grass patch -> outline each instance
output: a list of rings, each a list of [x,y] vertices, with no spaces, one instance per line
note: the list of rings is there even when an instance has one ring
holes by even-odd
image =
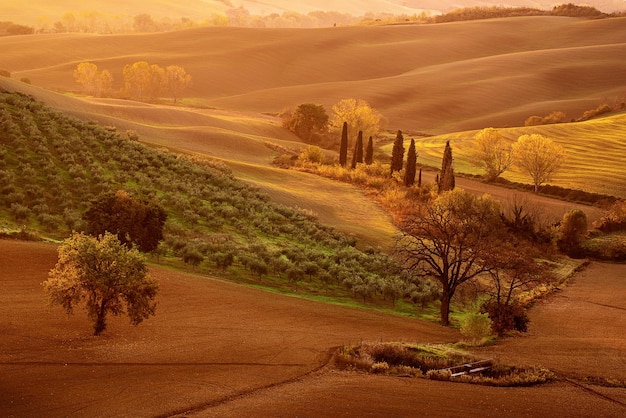
[[[596,386],[615,388],[626,388],[626,381],[622,379],[610,378],[603,377],[597,376],[587,376],[581,381],[584,383]]]
[[[597,235],[593,236],[585,241],[583,245],[583,252],[590,257],[601,260],[616,261],[626,261],[626,232],[622,231],[613,233]]]
[[[626,173],[623,169],[623,162],[620,157],[626,151],[623,139],[626,135],[626,113],[622,112],[605,117],[579,122],[527,127],[499,128],[498,130],[511,145],[523,134],[535,133],[545,135],[564,147],[568,156],[563,166],[556,174],[551,183],[567,189],[578,190],[616,197],[626,198]],[[473,130],[435,136],[416,138],[416,146],[419,154],[418,163],[432,167],[440,167],[445,143],[449,140],[453,148],[455,164],[455,172],[473,175],[483,175],[482,171],[471,165],[470,155],[474,142],[473,137],[479,131]],[[501,176],[511,182],[530,184],[530,178],[513,166]],[[386,155],[391,155],[392,144],[387,144],[380,148]],[[597,162],[602,161],[601,167]],[[573,198],[578,199],[574,193]]]
[[[487,370],[480,373],[466,374],[455,376],[449,369],[461,365],[475,362],[479,360],[467,352],[450,346],[438,345],[420,345],[400,343],[364,343],[341,347],[335,355],[334,364],[339,370],[351,370],[402,377],[416,377],[436,380],[506,387],[530,386],[555,381],[555,375],[550,371],[542,367],[533,367],[525,368],[514,366],[494,364]]]

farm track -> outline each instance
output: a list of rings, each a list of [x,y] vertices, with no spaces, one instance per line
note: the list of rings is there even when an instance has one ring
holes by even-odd
[[[597,391],[590,387],[576,381],[570,378],[560,378],[569,384],[582,390],[594,396],[607,401],[614,403],[619,406],[626,409],[626,403],[608,396]]]

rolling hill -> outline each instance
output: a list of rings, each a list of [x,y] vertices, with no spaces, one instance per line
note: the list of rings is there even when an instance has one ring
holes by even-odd
[[[433,25],[312,29],[201,28],[161,34],[109,35],[59,34],[0,38],[3,55],[2,67],[12,73],[12,79],[29,78],[33,86],[5,79],[0,82],[33,95],[59,109],[109,125],[138,132],[144,142],[202,153],[230,161],[236,173],[288,202],[297,202],[341,224],[342,208],[329,209],[327,200],[315,198],[309,190],[312,180],[300,176],[303,187],[286,194],[282,176],[269,163],[275,153],[264,144],[268,142],[292,149],[302,146],[298,139],[280,127],[280,121],[270,115],[306,102],[322,103],[329,112],[333,104],[344,97],[364,98],[386,117],[388,129],[446,135],[490,127],[511,128],[511,140],[526,130],[515,130],[529,115],[545,115],[557,109],[574,118],[603,102],[623,100],[626,90],[626,18],[596,20],[550,17],[530,17]],[[91,61],[114,74],[116,88],[122,87],[122,67],[140,59],[163,66],[174,64],[183,66],[193,77],[193,86],[186,91],[184,103],[193,107],[148,104],[116,99],[74,98],[49,91],[71,92],[78,89],[71,74],[79,62]],[[588,173],[593,161],[583,161],[587,154],[583,143],[595,147],[594,161],[612,161],[623,145],[624,118],[617,117],[606,122],[533,129],[554,134],[577,154],[573,160]],[[614,194],[624,190],[622,176],[595,169],[592,191]],[[424,142],[423,162],[437,166],[437,148],[448,136]],[[578,171],[557,179],[565,186],[587,189],[591,186]],[[375,224],[383,225],[381,213],[352,194],[365,213],[378,213]],[[338,191],[336,185],[326,184],[318,190]],[[461,142],[457,162],[464,165]],[[603,132],[593,138],[596,127]]]
[[[306,102],[321,103],[328,109],[343,97],[363,98],[386,117],[389,128],[438,134],[487,127],[520,126],[528,116],[561,110],[574,117],[606,100],[624,96],[626,83],[626,18],[594,20],[548,17],[531,17],[417,26],[327,28],[307,30],[291,29],[201,28],[161,34],[110,35],[106,36],[71,34],[7,37],[0,39],[3,56],[2,67],[16,78],[28,77],[34,85],[57,91],[72,91],[78,89],[71,74],[79,62],[90,61],[113,73],[115,88],[123,86],[122,70],[125,65],[142,60],[163,66],[174,64],[183,66],[193,78],[193,86],[186,92],[187,102],[197,106],[273,114]]]

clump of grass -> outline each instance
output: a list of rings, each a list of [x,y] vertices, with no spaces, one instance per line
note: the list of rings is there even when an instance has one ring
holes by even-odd
[[[421,377],[435,380],[468,383],[505,387],[522,386],[529,386],[549,382],[555,379],[554,373],[542,367],[533,367],[525,368],[494,364],[491,369],[481,373],[453,376],[448,368],[477,361],[477,359],[465,352],[448,346],[432,345],[414,345],[398,343],[363,343],[356,345],[350,345],[340,348],[335,357],[335,366],[342,370],[351,370],[384,375],[408,377]]]
[[[458,376],[453,376],[449,370],[430,370],[425,376],[432,380],[446,381],[477,384],[489,386],[506,387],[520,387],[536,385],[553,381],[557,377],[549,370],[539,366],[524,368],[514,366],[498,365],[494,365],[491,370],[485,372],[480,374],[466,374]]]
[[[616,388],[626,388],[626,380],[596,376],[588,376],[583,379],[584,384],[586,383],[597,386]]]

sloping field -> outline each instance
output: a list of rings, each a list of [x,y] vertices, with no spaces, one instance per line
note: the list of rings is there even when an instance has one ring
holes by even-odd
[[[626,112],[609,116],[582,122],[537,126],[522,128],[503,128],[497,129],[509,143],[513,143],[522,135],[535,133],[545,135],[564,147],[568,156],[562,167],[555,175],[550,183],[558,186],[626,198],[626,171],[624,165],[626,150]],[[416,139],[416,145],[420,163],[439,168],[446,141],[450,141],[453,148],[455,172],[482,174],[484,173],[470,164],[470,155],[474,142],[473,137],[479,131],[474,130]],[[531,183],[530,178],[515,167],[511,167],[501,176],[514,182]],[[383,148],[391,155],[392,143]]]
[[[152,268],[151,273],[160,283],[157,315],[134,328],[123,318],[112,318],[109,330],[100,337],[92,337],[89,323],[81,310],[69,318],[57,307],[48,309],[41,284],[56,261],[56,247],[50,244],[0,240],[0,375],[0,416],[92,417],[123,416],[375,416],[517,416],[620,417],[626,413],[626,390],[581,386],[564,381],[532,388],[509,389],[338,372],[323,367],[334,347],[366,340],[418,342],[457,342],[458,332],[425,322],[297,299],[255,290],[210,278]],[[598,265],[576,278],[574,284],[552,300],[533,309],[530,336],[512,339],[489,349],[485,354],[530,365],[539,361],[564,376],[600,376],[624,379],[624,334],[619,312],[624,291],[624,266]]]
[[[623,95],[626,79],[626,19],[581,20],[569,18],[531,17],[434,25],[330,28],[309,30],[289,29],[203,28],[171,33],[136,35],[40,35],[0,38],[3,55],[2,67],[12,72],[14,78],[28,77],[36,85],[55,90],[76,90],[72,72],[80,62],[91,61],[114,74],[116,89],[122,86],[122,67],[140,59],[163,66],[174,64],[183,66],[194,79],[193,86],[186,94],[194,103],[214,107],[271,114],[306,102],[321,103],[328,109],[341,98],[354,97],[365,99],[388,119],[390,129],[414,130],[436,133],[482,128],[488,126],[520,126],[528,116],[560,109],[573,116],[597,106],[601,100]]]
[[[357,238],[361,244],[388,249],[393,243],[395,230],[388,215],[357,188],[305,173],[278,169],[272,166],[271,162],[276,153],[267,143],[296,150],[304,146],[296,137],[280,126],[276,119],[260,115],[241,112],[161,106],[110,99],[77,99],[0,77],[0,88],[26,93],[61,111],[88,120],[94,120],[105,126],[115,126],[121,132],[131,130],[139,134],[141,141],[178,152],[203,154],[225,161],[238,177],[262,189],[276,201],[292,207],[298,207],[312,212],[322,222]]]

